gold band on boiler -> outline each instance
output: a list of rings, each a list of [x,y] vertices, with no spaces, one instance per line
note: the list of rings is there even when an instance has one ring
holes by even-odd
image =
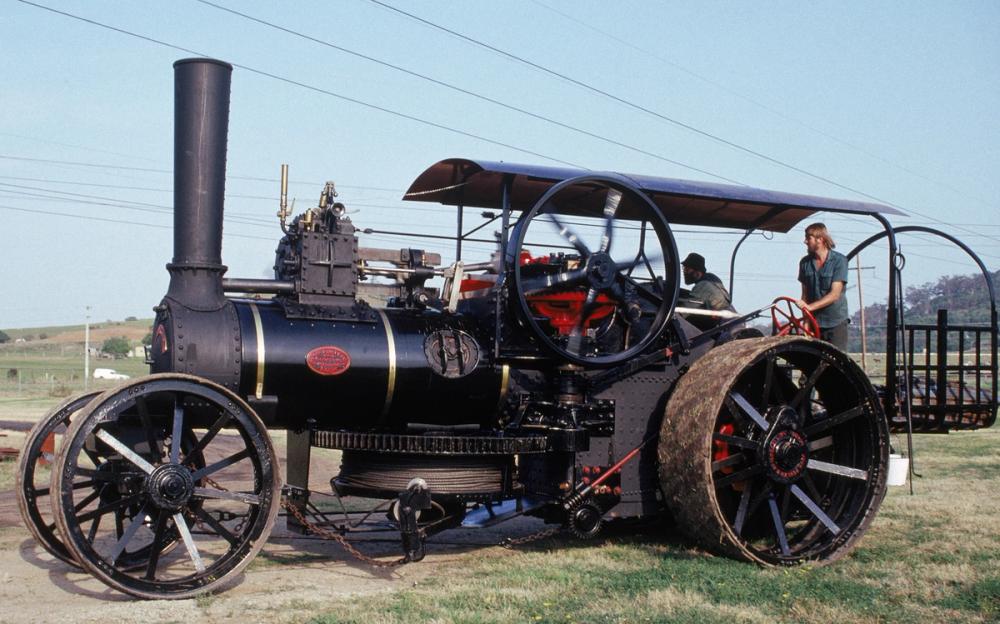
[[[255,392],[255,397],[260,400],[263,395],[264,374],[265,366],[265,348],[262,324],[259,312],[256,304],[250,302],[249,306],[251,310],[254,322],[257,347],[256,387]]]
[[[383,322],[386,334],[388,358],[388,375],[385,401],[382,412],[383,417],[387,416],[391,407],[396,379],[397,358],[394,337],[389,321],[383,310],[379,309],[377,311]]]
[[[498,403],[498,409],[502,408],[508,392],[510,367],[506,364],[502,366],[500,391]]]

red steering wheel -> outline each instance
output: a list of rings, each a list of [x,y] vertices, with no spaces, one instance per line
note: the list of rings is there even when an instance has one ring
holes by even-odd
[[[813,314],[808,310],[801,307],[796,299],[786,296],[782,296],[775,299],[772,303],[771,311],[772,319],[772,335],[804,335],[816,338],[820,338],[820,328]],[[797,313],[801,313],[800,317]]]

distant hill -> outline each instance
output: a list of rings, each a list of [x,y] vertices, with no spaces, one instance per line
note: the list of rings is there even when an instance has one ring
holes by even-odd
[[[907,288],[904,298],[904,319],[907,324],[936,324],[938,309],[948,309],[949,324],[989,325],[990,319],[989,293],[981,273],[945,276],[934,282]],[[866,325],[868,337],[868,350],[873,351],[885,350],[885,326],[887,305],[880,303],[865,307]],[[860,310],[853,314],[849,351],[859,352],[861,347],[860,324]],[[991,275],[995,291],[1000,293],[1000,270]],[[923,342],[918,340],[916,345],[919,349]]]
[[[69,326],[53,326],[45,327],[2,329],[10,340],[7,344],[0,345],[0,349],[17,347],[17,349],[49,346],[54,347],[61,345],[78,344],[83,345],[85,338],[85,325],[71,325]],[[154,319],[138,319],[125,321],[106,321],[92,323],[90,327],[90,342],[98,347],[105,339],[113,337],[123,337],[137,343],[150,331]],[[24,343],[15,343],[19,339],[25,339]]]

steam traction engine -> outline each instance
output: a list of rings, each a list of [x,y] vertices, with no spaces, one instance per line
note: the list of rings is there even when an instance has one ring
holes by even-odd
[[[337,494],[391,501],[388,516],[401,533],[406,559],[420,559],[425,536],[450,527],[483,525],[521,514],[535,515],[584,539],[597,534],[606,519],[672,515],[679,529],[715,552],[770,566],[829,562],[846,554],[864,533],[884,496],[889,434],[882,403],[859,368],[834,346],[800,335],[765,337],[740,329],[748,316],[719,320],[698,312],[680,289],[678,255],[670,223],[695,223],[785,231],[819,208],[867,214],[893,211],[885,207],[667,179],[457,160],[436,163],[413,183],[408,198],[495,210],[485,217],[499,225],[497,252],[489,261],[438,268],[435,255],[412,249],[389,251],[359,248],[355,227],[328,184],[317,206],[291,219],[284,208],[273,280],[224,279],[221,246],[230,66],[198,59],[176,62],[174,255],[168,292],[156,310],[149,375],[106,392],[73,398],[54,410],[29,441],[21,471],[22,508],[35,535],[53,554],[126,593],[147,598],[180,598],[215,589],[240,572],[266,541],[282,501],[282,482],[268,430],[288,430],[287,505],[298,519],[306,508],[310,448],[340,449],[343,464],[331,484]],[[65,423],[69,426],[55,460],[50,491],[35,472],[39,440]],[[372,307],[361,294],[391,294],[386,306]],[[445,280],[439,289],[427,285],[434,276]],[[396,280],[377,286],[377,275]]]

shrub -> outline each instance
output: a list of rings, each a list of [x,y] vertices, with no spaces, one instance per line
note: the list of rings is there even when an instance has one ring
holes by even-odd
[[[124,337],[113,337],[105,340],[101,347],[101,351],[116,358],[124,357],[129,353],[130,349],[129,341]]]

